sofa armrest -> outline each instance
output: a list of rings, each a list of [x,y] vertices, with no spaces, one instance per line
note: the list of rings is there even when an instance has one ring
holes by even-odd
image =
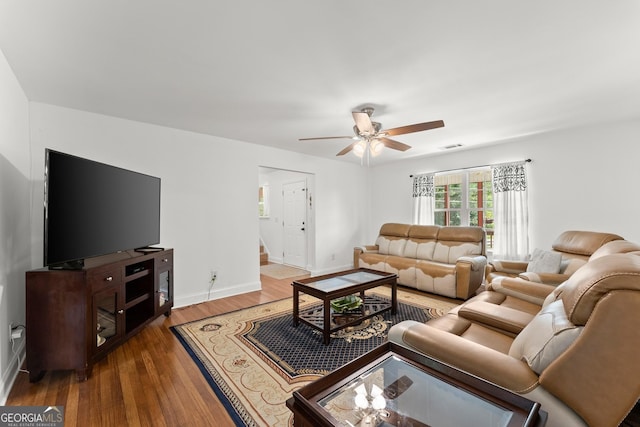
[[[570,276],[566,274],[556,273],[541,273],[527,272],[523,272],[518,275],[519,278],[533,282],[548,284],[553,285],[557,285],[562,283],[567,280]]]
[[[485,270],[485,268],[487,261],[485,256],[477,255],[479,256],[461,256],[456,262],[456,297],[466,300],[474,294],[483,282]]]
[[[480,255],[476,256],[463,256],[457,259],[456,264],[466,263],[470,264],[471,271],[481,271],[483,272],[487,262],[487,257]]]
[[[363,245],[365,246],[360,246],[354,247],[353,262],[354,268],[359,268],[359,258],[362,253],[377,253],[379,248],[378,245]]]
[[[492,280],[487,286],[487,290],[489,290],[530,302],[541,306],[548,295],[555,290],[556,286],[541,283],[533,282],[519,278],[503,277],[499,277]]]
[[[459,336],[416,321],[404,321],[392,327],[389,333],[389,340],[405,347],[412,349],[449,365],[515,392],[522,394],[533,390],[538,384],[538,376],[526,363],[493,349],[471,341]]]

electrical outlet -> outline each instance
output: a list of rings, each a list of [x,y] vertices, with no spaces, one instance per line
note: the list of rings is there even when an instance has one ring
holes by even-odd
[[[17,327],[12,331],[11,336],[11,341],[22,338],[23,329],[19,327]]]
[[[13,344],[15,339],[16,340],[22,338],[23,332],[24,327],[19,325],[17,326],[13,326],[13,322],[12,321],[9,325],[9,341],[12,345]]]

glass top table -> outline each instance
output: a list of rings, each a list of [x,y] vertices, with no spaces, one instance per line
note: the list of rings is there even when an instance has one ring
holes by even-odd
[[[389,275],[381,272],[363,271],[355,271],[355,272],[333,276],[319,280],[309,281],[306,285],[323,292],[327,292],[337,291],[357,285],[378,280],[388,277]]]
[[[513,411],[496,405],[475,396],[436,377],[426,374],[421,370],[397,357],[391,356],[352,380],[346,385],[318,401],[319,405],[346,426],[377,425],[408,425],[412,426],[507,427],[513,416]],[[452,410],[452,408],[464,408],[464,410]]]
[[[354,325],[383,312],[390,310],[393,315],[397,311],[397,275],[368,269],[361,268],[336,273],[303,279],[292,282],[293,292],[293,323],[296,327],[300,322],[319,330],[323,333],[323,343],[329,345],[331,334],[336,331]],[[351,295],[358,295],[362,304],[358,307],[346,313],[336,313],[330,302]],[[388,284],[391,288],[391,301],[372,295],[365,294],[365,290]],[[322,304],[305,309],[300,309],[300,293],[304,293],[315,297],[321,300]]]
[[[388,343],[299,390],[286,404],[294,413],[296,425],[306,426],[305,420],[311,418],[311,424],[324,426],[369,427],[406,426],[421,427],[489,427],[544,426],[547,414],[539,410],[539,404],[424,356],[392,343]]]

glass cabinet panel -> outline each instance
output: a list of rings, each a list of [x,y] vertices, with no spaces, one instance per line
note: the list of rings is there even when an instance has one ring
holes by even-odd
[[[93,298],[94,306],[94,322],[96,334],[95,347],[100,348],[104,346],[112,339],[116,338],[118,334],[118,316],[117,299],[118,293],[114,290],[109,290],[95,294]]]
[[[158,295],[158,308],[162,307],[168,302],[172,301],[171,289],[172,291],[171,282],[172,278],[171,277],[172,270],[167,270],[159,272]]]

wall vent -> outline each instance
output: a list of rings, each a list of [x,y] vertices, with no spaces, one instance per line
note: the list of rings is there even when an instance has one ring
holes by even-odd
[[[446,146],[440,147],[440,149],[445,150],[447,150],[461,147],[464,145],[460,144],[451,144]]]

